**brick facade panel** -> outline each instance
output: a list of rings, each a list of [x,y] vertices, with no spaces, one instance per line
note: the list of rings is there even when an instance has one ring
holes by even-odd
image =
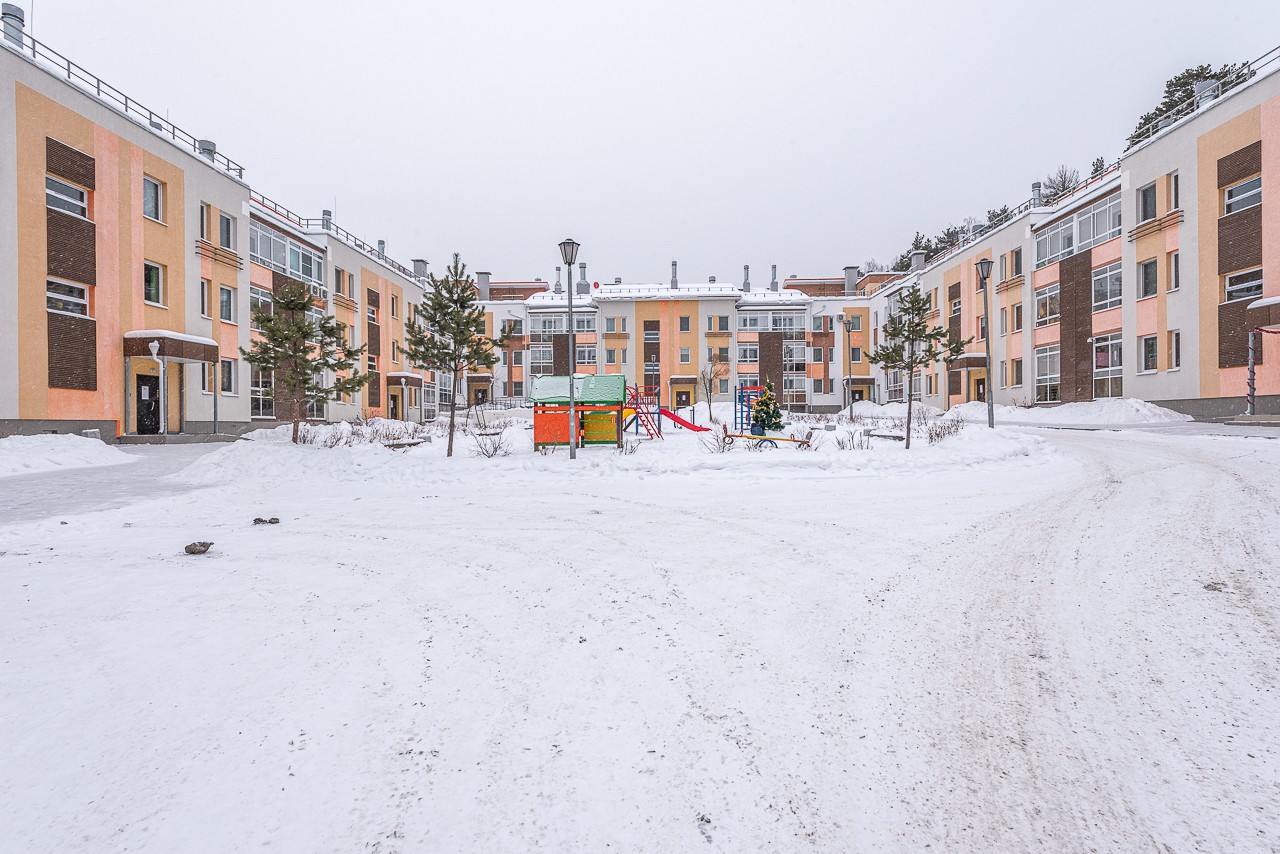
[[[48,386],[54,388],[93,391],[97,391],[96,372],[96,344],[97,324],[93,319],[50,312],[46,315],[48,319]]]
[[[1219,259],[1218,270],[1219,274],[1225,274],[1262,265],[1262,205],[1258,205],[1218,219],[1218,245]]]
[[[94,158],[51,138],[46,138],[46,168],[48,173],[91,190],[95,190],[95,162]]]
[[[380,374],[377,372],[369,372],[370,381],[367,385],[367,405],[370,407],[377,407],[381,406],[381,391]]]
[[[1246,299],[1220,305],[1218,309],[1218,351],[1220,368],[1242,367],[1248,365],[1248,342],[1250,329],[1280,323],[1280,306],[1250,310],[1246,307],[1253,301]],[[1263,361],[1263,347],[1259,346],[1255,354],[1256,364],[1261,365]]]
[[[1093,363],[1092,346],[1089,341],[1092,336],[1092,260],[1090,251],[1086,251],[1060,261],[1060,312],[1061,400],[1067,403],[1093,400]]]
[[[776,393],[781,394],[783,379],[784,332],[771,332],[758,333],[760,377],[760,381],[762,385],[768,382],[773,383]]]
[[[48,275],[83,284],[96,285],[96,227],[94,223],[53,208],[47,208],[47,244],[48,254],[47,267]]]
[[[1218,160],[1218,187],[1223,188],[1239,182],[1252,175],[1261,172],[1261,141],[1258,141]]]

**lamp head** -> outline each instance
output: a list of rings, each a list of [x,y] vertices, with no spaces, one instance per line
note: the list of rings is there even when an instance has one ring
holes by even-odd
[[[985,282],[990,278],[993,262],[991,259],[983,259],[976,262],[975,266],[981,281]]]
[[[569,238],[559,243],[559,246],[564,264],[570,267],[575,263],[580,244]]]
[[[153,359],[157,358],[160,347],[159,341],[154,341],[154,340],[148,344],[148,348],[150,352]]]

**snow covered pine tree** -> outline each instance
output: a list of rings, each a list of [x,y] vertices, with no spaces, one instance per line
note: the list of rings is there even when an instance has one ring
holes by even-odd
[[[765,390],[756,401],[752,409],[752,426],[757,427],[764,431],[782,429],[783,421],[778,401],[775,395],[772,382],[767,381]]]

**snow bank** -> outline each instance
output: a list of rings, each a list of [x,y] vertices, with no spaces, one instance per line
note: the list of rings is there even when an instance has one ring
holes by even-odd
[[[907,414],[907,406],[905,402],[878,404],[868,401],[859,401],[853,403],[842,412],[849,416],[860,416],[866,418],[905,418]],[[922,412],[927,415],[934,416],[941,414],[941,410],[920,402],[915,402],[912,406],[912,416]]]
[[[1090,425],[1179,423],[1193,420],[1190,416],[1157,406],[1141,400],[1129,398],[1105,398],[1087,402],[1070,403],[1052,407],[1023,408],[1000,405],[995,406],[996,423],[1015,424]],[[966,421],[985,422],[987,417],[986,403],[975,401],[954,406],[948,414]]]
[[[5,477],[66,469],[106,466],[136,462],[137,458],[95,439],[72,434],[46,434],[29,436],[13,436],[0,439],[0,478]]]

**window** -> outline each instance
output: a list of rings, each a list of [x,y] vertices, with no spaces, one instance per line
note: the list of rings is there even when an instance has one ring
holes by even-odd
[[[1258,176],[1224,189],[1224,215],[1233,213],[1259,205],[1262,201],[1262,176]]]
[[[812,389],[815,394],[821,394],[824,390],[824,381],[820,378],[814,378],[812,381]]]
[[[393,340],[392,343],[391,353],[392,363],[400,363],[400,348],[397,340]],[[506,351],[502,351],[503,359],[503,363],[505,365]]]
[[[58,313],[79,315],[88,317],[89,313],[86,287],[49,279],[46,285],[46,304],[47,310]]]
[[[596,365],[596,346],[579,346],[575,348],[576,362],[579,365]]]
[[[1060,344],[1035,349],[1036,373],[1036,401],[1042,403],[1060,401]]]
[[[1158,340],[1157,336],[1145,336],[1139,339],[1139,345],[1142,362],[1141,373],[1147,373],[1157,372],[1158,368]]]
[[[616,333],[616,317],[606,317],[605,322],[605,329],[606,333]]]
[[[806,358],[808,348],[802,344],[797,344],[785,343],[783,349],[783,368],[784,372],[804,372],[806,369]]]
[[[1036,235],[1036,267],[1041,267],[1118,236],[1121,232],[1120,193],[1115,193],[1076,213],[1046,228]],[[1017,260],[1020,270],[1020,256]]]
[[[1122,284],[1121,263],[1117,262],[1110,265],[1096,269],[1092,272],[1093,304],[1093,312],[1101,311],[1122,305]]]
[[[1008,254],[1001,254],[999,257],[999,281],[1002,282],[1007,280]]]
[[[1167,290],[1174,291],[1180,289],[1180,252],[1174,252],[1169,254],[1168,259],[1168,285]]]
[[[530,368],[533,373],[539,375],[553,374],[553,347],[549,345],[533,345],[529,348],[530,358]]]
[[[850,361],[856,364],[862,362],[862,347],[851,347],[850,352]]]
[[[317,296],[327,297],[325,283],[323,258],[317,253],[267,226],[252,220],[249,225],[250,233],[250,259],[254,262],[320,287]],[[233,234],[232,218],[224,214],[221,226],[226,232],[229,242]]]
[[[513,381],[512,386],[512,394],[516,397],[524,397],[524,385],[523,381]]]
[[[1138,298],[1142,299],[1155,296],[1158,289],[1158,271],[1156,259],[1152,259],[1139,264],[1139,287]]]
[[[606,365],[616,365],[616,357],[617,353],[615,349],[610,348],[605,350],[606,360]]]
[[[691,329],[691,318],[688,316],[679,316],[679,332],[689,332]]]
[[[144,176],[143,181],[143,217],[156,221],[161,221],[163,217],[163,188],[161,183],[152,178]]]
[[[738,328],[742,330],[756,330],[760,328],[760,314],[756,313],[743,313],[738,316],[739,321]]]
[[[950,311],[951,316],[959,315],[961,312],[962,303],[960,299],[956,299],[951,302]]]
[[[627,348],[622,348],[621,353],[621,358],[620,360],[622,364],[626,364],[628,360],[628,352]]]
[[[1259,269],[1236,274],[1227,277],[1225,287],[1225,302],[1230,302],[1261,297],[1263,292],[1263,270]]]
[[[250,290],[250,301],[251,329],[261,330],[253,316],[259,313],[271,315],[273,310],[272,296],[271,292],[251,285]]]
[[[1008,363],[1002,360],[1000,363],[1000,379],[999,377],[1000,388],[1006,388],[1007,386]]]
[[[812,363],[822,363],[824,360],[824,348],[816,347],[813,350]]]
[[[274,418],[274,401],[272,396],[273,382],[273,372],[265,371],[255,365],[250,367],[250,390],[251,418]]]
[[[378,308],[374,306],[367,306],[367,321],[374,324],[378,324]]]
[[[595,315],[581,315],[575,314],[574,321],[574,328],[576,332],[596,332],[596,319]]]
[[[752,344],[749,345],[743,344],[738,345],[738,362],[743,363],[759,363],[759,349],[758,345]]]
[[[1074,229],[1074,218],[1069,218],[1047,228],[1036,237],[1037,267],[1044,266],[1074,253],[1075,234]]]
[[[626,316],[619,318],[619,322],[618,331],[621,333],[627,333],[627,321]]]
[[[523,335],[523,319],[511,319],[507,321],[507,331],[512,335]]]
[[[750,387],[758,387],[760,384],[758,374],[739,374],[739,381],[740,385]]]
[[[1120,333],[1096,337],[1093,344],[1094,362],[1093,372],[1094,378],[1094,398],[1122,397],[1122,343]]]
[[[150,262],[144,262],[144,301],[159,305],[163,304],[164,291],[163,282],[163,272],[160,266]]]
[[[829,347],[828,350],[827,361],[833,363],[835,360],[834,353],[835,355],[835,347]]]
[[[1012,387],[1021,387],[1023,383],[1023,359],[1014,359],[1012,362]]]
[[[903,398],[903,376],[901,370],[893,370],[886,373],[886,397],[889,402],[901,401]]]
[[[225,213],[220,213],[219,218],[219,243],[222,248],[230,249],[234,249],[234,237],[235,231],[234,222],[234,218]],[[321,269],[317,267],[314,273],[313,279],[323,280]]]
[[[925,379],[926,381],[926,394],[930,396],[934,395],[934,375],[931,373],[926,375]]]
[[[1007,333],[1008,308],[1002,307],[1000,311],[1000,317],[999,326],[1001,336],[1008,334]]]
[[[728,315],[719,315],[717,318],[717,331],[722,332],[728,332],[730,327],[729,328],[730,316]]]
[[[1045,326],[1058,322],[1060,315],[1060,284],[1054,284],[1035,292],[1036,317],[1035,326],[1040,327]]]
[[[1013,251],[1012,255],[1013,261],[1013,266],[1012,275],[1016,277],[1022,274],[1023,270],[1022,265],[1022,248],[1020,247]]]
[[[46,176],[46,203],[48,207],[55,208],[83,218],[88,218],[88,192],[84,189],[58,179]]]
[[[398,303],[398,297],[395,295],[391,295],[390,300],[390,313],[392,318],[399,318]]]
[[[222,359],[220,362],[221,375],[220,380],[220,386],[222,394],[227,395],[235,395],[237,392],[237,373],[235,367],[237,361],[229,359]]]
[[[211,281],[207,279],[201,278],[199,285],[199,305],[201,317],[210,318]]]
[[[208,240],[210,229],[210,208],[208,204],[202,202],[199,206],[199,221],[198,225],[199,231],[199,239],[204,240]]]
[[[1181,364],[1181,334],[1179,330],[1168,331],[1169,343],[1169,370],[1176,370],[1180,368]]]
[[[727,394],[729,391],[729,380],[726,378],[720,378],[718,381],[718,393],[723,394]]]
[[[234,293],[232,289],[225,286],[220,286],[220,319],[225,322],[234,322]]]
[[[680,364],[691,364],[691,352],[690,348],[680,348],[679,353],[679,358]]]
[[[812,332],[823,332],[823,316],[814,316],[812,319]]]
[[[862,315],[853,315],[848,319],[852,321],[852,332],[860,332],[862,329]]]
[[[523,366],[523,350],[515,350],[512,355],[513,359],[513,366]]]
[[[367,372],[374,373],[378,372],[378,356],[370,354],[367,358]]]
[[[1176,210],[1180,208],[1180,188],[1179,173],[1175,171],[1169,175],[1170,210]]]
[[[334,266],[334,291],[335,295],[345,295],[344,284],[344,269]]]
[[[1017,303],[1012,306],[1013,322],[1012,330],[1016,332],[1022,330],[1023,326],[1023,306],[1021,303]]]
[[[1137,197],[1138,219],[1139,223],[1150,221],[1157,217],[1156,194],[1156,187],[1155,182],[1137,190]]]

